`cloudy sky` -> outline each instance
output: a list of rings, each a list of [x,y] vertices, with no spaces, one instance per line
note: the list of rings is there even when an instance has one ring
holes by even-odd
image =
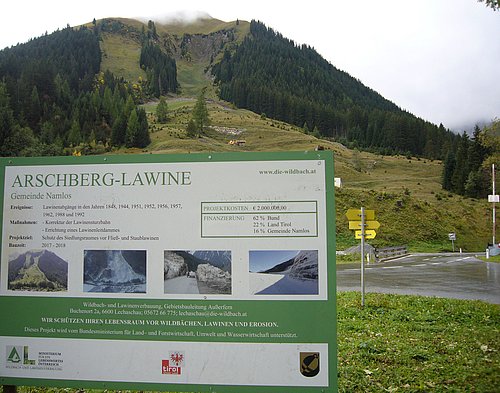
[[[223,21],[257,19],[298,43],[310,45],[335,66],[347,72],[404,109],[422,118],[458,131],[471,127],[477,122],[487,122],[500,117],[500,11],[496,12],[475,0],[328,0],[288,1],[258,0],[246,1],[224,0],[217,1],[187,0],[176,2],[164,0],[149,0],[142,2],[123,0],[88,0],[81,2],[50,0],[18,0],[3,2],[0,29],[0,49],[16,44],[69,25],[74,26],[96,19],[113,16],[149,18],[159,20],[167,16],[179,14],[190,16],[205,13]]]

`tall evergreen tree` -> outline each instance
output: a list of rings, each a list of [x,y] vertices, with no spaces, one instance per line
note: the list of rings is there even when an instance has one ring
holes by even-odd
[[[5,147],[5,141],[8,136],[11,135],[14,124],[14,119],[13,112],[10,106],[10,100],[5,83],[0,81],[0,155],[7,155],[4,151]]]
[[[442,188],[449,191],[453,191],[452,177],[455,169],[456,163],[455,154],[451,149],[448,153],[444,162],[442,180]]]
[[[168,117],[168,106],[166,101],[164,97],[162,95],[156,109],[156,114],[157,120],[161,123],[163,123],[167,121]]]
[[[70,146],[78,146],[82,140],[80,124],[76,118],[73,121],[71,128],[68,135],[68,142]]]
[[[128,119],[126,132],[125,137],[125,145],[128,147],[132,147],[136,146],[137,137],[139,132],[139,126],[140,128],[138,116],[136,109],[132,110]]]
[[[464,131],[461,137],[457,151],[456,156],[456,163],[452,177],[452,185],[453,191],[459,194],[463,195],[465,191],[465,186],[469,173],[468,155],[469,147],[469,138],[466,132]]]
[[[204,128],[210,124],[210,120],[205,97],[205,89],[202,89],[198,97],[192,112],[192,118],[199,134],[203,133]]]

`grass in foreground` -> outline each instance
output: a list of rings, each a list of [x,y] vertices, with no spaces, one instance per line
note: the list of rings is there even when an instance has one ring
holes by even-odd
[[[338,380],[339,392],[497,392],[500,385],[500,343],[498,339],[500,327],[500,306],[482,302],[383,294],[367,294],[364,308],[360,307],[360,293],[346,292],[338,294]],[[56,392],[60,393],[83,392],[82,390],[20,387],[17,391],[24,393]],[[94,390],[91,392],[111,392]]]
[[[482,302],[395,295],[367,294],[364,310],[360,306],[360,295],[356,293],[340,293],[338,297],[338,326],[339,392],[496,392],[500,386],[500,349],[498,337],[500,326],[500,307]]]

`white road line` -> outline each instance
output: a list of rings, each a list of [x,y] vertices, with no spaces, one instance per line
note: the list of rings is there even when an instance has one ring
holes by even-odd
[[[412,266],[417,267],[427,266],[427,264],[417,264]]]
[[[423,261],[427,261],[431,259],[430,258],[427,258],[423,259]]]
[[[442,263],[440,262],[434,262],[429,264],[433,265],[438,265]]]
[[[382,269],[394,269],[403,268],[403,266],[384,266],[386,267],[382,267]]]

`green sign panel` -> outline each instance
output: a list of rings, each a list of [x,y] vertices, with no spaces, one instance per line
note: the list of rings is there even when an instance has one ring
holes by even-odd
[[[2,208],[0,279],[0,308],[3,322],[0,326],[0,385],[36,385],[195,392],[336,392],[335,215],[332,152],[279,153],[156,155],[0,159],[0,200]]]

